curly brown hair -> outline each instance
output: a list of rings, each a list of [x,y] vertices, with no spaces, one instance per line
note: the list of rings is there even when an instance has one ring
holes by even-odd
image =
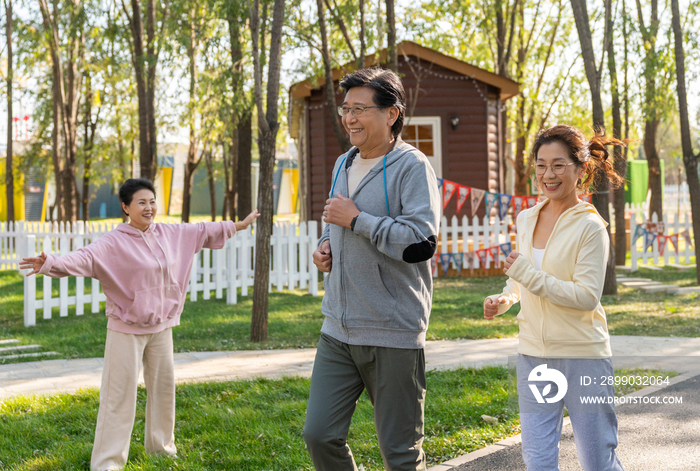
[[[542,145],[557,142],[565,147],[571,160],[579,167],[587,162],[588,166],[587,172],[579,184],[581,188],[587,189],[591,186],[598,171],[608,180],[613,188],[619,188],[625,181],[614,169],[607,146],[612,145],[626,146],[626,142],[607,136],[602,132],[597,132],[589,139],[578,129],[569,125],[557,125],[543,130],[538,134],[531,151],[531,159],[536,159],[539,150]]]

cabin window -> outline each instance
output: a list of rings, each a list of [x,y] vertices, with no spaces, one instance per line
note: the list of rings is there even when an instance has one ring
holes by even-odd
[[[407,143],[412,145],[425,154],[432,166],[438,178],[442,178],[441,132],[440,117],[413,117],[406,120],[402,133],[402,139]]]

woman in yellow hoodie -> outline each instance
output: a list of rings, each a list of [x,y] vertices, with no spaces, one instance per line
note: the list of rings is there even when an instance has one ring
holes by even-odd
[[[517,374],[524,462],[530,471],[557,471],[564,405],[568,407],[580,463],[585,471],[622,471],[622,466],[615,452],[617,445],[617,421],[614,409],[614,387],[607,378],[613,376],[610,345],[605,313],[600,303],[609,252],[607,224],[593,206],[578,199],[578,191],[589,187],[597,171],[615,187],[623,182],[613,169],[606,146],[623,142],[597,134],[589,140],[575,127],[559,125],[540,132],[532,148],[538,186],[548,199],[534,207],[520,213],[517,219],[517,252],[512,252],[506,260],[504,271],[509,277],[502,294],[490,296],[484,301],[484,318],[490,319],[505,312],[520,300]]]

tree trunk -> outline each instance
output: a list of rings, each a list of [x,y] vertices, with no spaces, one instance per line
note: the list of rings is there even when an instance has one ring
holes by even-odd
[[[626,9],[625,0],[622,0],[623,28],[624,58],[624,94],[623,98],[624,104],[624,131],[623,135],[625,140],[629,140],[629,131],[630,127],[629,122],[630,115],[629,84],[628,76],[629,68],[628,51],[629,53],[628,34],[628,23],[629,19]],[[623,148],[623,158],[626,165],[628,163],[629,149],[628,145]],[[622,204],[624,208],[624,189],[623,187],[622,200]],[[624,175],[625,181],[627,181],[626,174]],[[627,241],[625,237],[625,247]],[[618,197],[616,193],[615,197]],[[618,260],[620,259],[616,256]]]
[[[620,100],[615,57],[614,51],[612,5],[612,0],[606,0],[605,7],[607,28],[610,33],[607,46],[608,60],[608,67],[611,84],[613,131],[613,138],[621,140],[622,124],[620,109]],[[627,249],[626,242],[626,221],[624,211],[625,199],[624,184],[613,191],[613,205],[615,212],[615,264],[625,266]],[[627,163],[624,159],[621,146],[615,146],[613,152],[613,164],[616,171],[623,179],[626,177]]]
[[[366,34],[365,27],[366,29],[365,14],[365,0],[359,0],[360,26],[360,55],[358,59],[358,68],[362,69],[366,67],[366,40],[365,36]]]
[[[342,151],[345,152],[351,148],[349,137],[344,132],[338,116],[335,95],[335,90],[332,73],[329,48],[326,30],[325,14],[322,0],[317,0],[317,5],[319,24],[322,42],[322,57],[324,66],[325,86],[326,108],[327,106],[332,129],[335,137]]]
[[[60,156],[60,147],[61,143],[60,134],[60,130],[61,112],[59,104],[59,94],[58,75],[55,71],[56,65],[53,66],[54,71],[52,79],[53,83],[52,87],[53,93],[53,114],[52,119],[53,123],[52,136],[52,160],[54,173],[54,177],[56,189],[56,194],[51,213],[52,217],[55,210],[55,221],[64,221],[63,195],[62,174],[62,162]]]
[[[234,187],[236,181],[233,174],[237,164],[236,143],[237,138],[235,130],[232,130],[232,140],[228,147],[223,143],[221,145],[224,175],[224,198],[222,210],[222,220],[234,220],[234,216],[235,192]]]
[[[5,5],[6,7],[6,33],[8,56],[7,82],[7,138],[6,161],[6,172],[5,176],[6,192],[7,214],[7,221],[15,221],[14,206],[14,187],[13,164],[13,138],[12,134],[13,112],[12,107],[13,95],[12,91],[13,73],[12,31],[13,16],[12,9],[12,0],[7,0]]]
[[[387,64],[388,68],[398,74],[398,62],[396,29],[394,0],[386,0],[387,36],[387,58],[388,62]]]
[[[597,131],[604,131],[604,114],[600,87],[601,73],[596,67],[590,27],[586,4],[586,0],[571,0],[572,7],[582,52],[585,70],[591,94],[593,121],[593,128]],[[609,183],[605,176],[598,172],[595,176],[592,203],[605,221],[610,221],[609,212]],[[615,253],[609,224],[607,230],[610,243],[610,250],[608,258],[603,290],[603,294],[617,294],[617,288],[615,264]]]
[[[91,150],[91,144],[89,140],[89,129],[91,122],[91,111],[92,97],[91,78],[88,72],[86,76],[86,94],[85,105],[84,128],[85,143],[84,148],[84,158],[83,177],[81,197],[81,219],[86,222],[89,220],[89,196],[90,174],[91,160],[89,154]]]
[[[207,169],[207,173],[209,186],[210,200],[210,211],[212,222],[216,221],[216,203],[215,180],[213,166],[213,153],[210,149],[204,156]]]
[[[146,44],[144,48],[144,30],[140,0],[131,0],[131,15],[124,5],[124,10],[132,35],[132,58],[137,88],[139,127],[139,154],[141,177],[152,181],[156,178],[157,166],[157,146],[155,112],[155,83],[159,52],[159,48],[156,44],[156,12],[157,6],[155,0],[147,0],[146,11]],[[162,1],[163,11],[162,23],[165,24],[167,13],[168,1]]]
[[[277,133],[279,128],[278,112],[279,85],[281,62],[281,45],[285,0],[275,0],[273,10],[273,20],[270,45],[267,85],[267,110],[263,110],[261,51],[259,49],[258,39],[260,18],[259,13],[259,0],[254,0],[254,6],[251,10],[251,19],[250,24],[253,41],[255,99],[258,115],[258,128],[260,156],[260,173],[258,193],[258,207],[261,215],[256,224],[255,276],[251,325],[251,341],[257,342],[267,340],[268,297],[270,266],[270,240],[272,229],[273,198],[272,185],[275,160],[275,146]]]
[[[83,31],[83,21],[78,3],[68,3],[69,13],[73,29],[64,51],[62,47],[58,27],[60,12],[55,2],[53,14],[49,11],[46,0],[39,0],[39,4],[43,22],[44,32],[48,42],[52,62],[54,79],[54,99],[55,103],[54,112],[58,107],[60,120],[57,130],[63,139],[62,153],[56,158],[63,161],[62,169],[56,176],[56,180],[61,180],[63,210],[62,219],[69,221],[75,221],[77,216],[77,209],[79,204],[75,177],[75,169],[77,146],[77,119],[82,87],[82,64],[84,56]],[[65,52],[65,70],[63,56]]]
[[[81,198],[81,204],[82,220],[86,222],[89,221],[89,197],[90,175],[90,171],[91,163],[90,159],[86,159],[84,165],[83,180]]]
[[[698,176],[698,162],[700,155],[693,153],[689,120],[685,74],[685,58],[678,0],[671,0],[672,12],[672,25],[674,36],[674,43],[677,83],[677,89],[681,129],[681,138],[683,157],[690,197],[695,251],[700,247],[700,182]],[[696,280],[700,284],[700,270],[696,270]]]
[[[663,189],[661,175],[660,160],[656,146],[656,140],[659,120],[648,115],[645,123],[643,145],[648,167],[648,182],[650,194],[649,211],[648,217],[651,218],[655,212],[661,221],[663,214],[662,201],[662,193]]]
[[[195,171],[201,159],[191,159],[190,153],[194,149],[190,149],[185,167],[185,172],[183,188],[183,199],[181,221],[184,223],[188,223],[190,219],[190,211],[192,190]]]
[[[525,122],[525,97],[522,93],[518,98],[518,106],[516,116],[516,138],[515,155],[513,160],[514,164],[514,193],[517,195],[528,195],[528,180],[527,169],[525,166],[525,157],[527,141],[527,132]]]
[[[197,68],[196,64],[198,48],[198,42],[195,29],[195,11],[193,6],[190,11],[189,26],[189,30],[190,36],[187,48],[187,53],[189,61],[189,73],[190,77],[189,90],[189,145],[184,184],[183,199],[182,222],[189,222],[191,201],[191,196],[194,173],[205,152],[202,152],[198,157],[198,140],[196,134],[196,113],[197,85]]]
[[[243,12],[238,10],[236,2],[231,2],[228,21],[230,40],[230,48],[232,68],[232,90],[233,94],[231,124],[231,140],[227,159],[225,149],[223,154],[225,163],[224,167],[226,180],[225,189],[224,219],[229,218],[235,221],[237,205],[237,200],[236,196],[239,191],[239,179],[240,171],[238,167],[239,155],[239,128],[241,120],[240,104],[247,102],[245,93],[242,88],[243,78],[243,46],[241,36],[241,28]],[[250,184],[250,161],[247,168],[248,184]]]
[[[649,219],[655,212],[661,221],[663,215],[662,200],[662,185],[659,158],[656,146],[656,135],[660,119],[656,108],[657,92],[657,78],[659,55],[656,50],[656,40],[659,29],[658,8],[658,0],[651,0],[651,8],[650,25],[646,27],[640,2],[637,0],[639,28],[644,44],[645,54],[643,60],[643,73],[645,81],[644,106],[644,120],[645,126],[643,144],[648,166],[648,183],[651,194],[649,208]]]
[[[243,115],[239,117],[240,123],[238,130],[238,158],[236,174],[237,184],[237,213],[239,221],[243,219],[252,211],[251,162],[252,164],[252,110],[247,110]]]

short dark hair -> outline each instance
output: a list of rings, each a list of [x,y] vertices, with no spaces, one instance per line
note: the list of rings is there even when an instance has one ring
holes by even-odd
[[[138,191],[144,189],[150,190],[155,198],[156,192],[155,187],[151,181],[147,179],[127,179],[119,190],[119,200],[127,206],[129,206],[133,199],[133,195]]]
[[[406,105],[405,92],[403,85],[399,77],[392,71],[379,68],[364,68],[344,76],[340,82],[340,86],[346,93],[351,89],[357,87],[367,87],[374,90],[373,101],[376,105],[385,108],[396,107],[399,112],[398,118],[393,124],[391,129],[393,137],[396,138],[400,135],[403,128]]]

